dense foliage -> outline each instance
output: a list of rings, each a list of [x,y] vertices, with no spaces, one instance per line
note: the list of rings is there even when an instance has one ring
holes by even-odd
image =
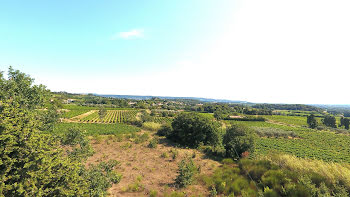
[[[329,127],[335,128],[337,127],[336,122],[336,118],[334,116],[326,115],[323,119],[322,121],[324,125],[328,126]]]
[[[238,159],[238,158],[242,157],[243,153],[246,152],[253,152],[255,147],[254,146],[255,141],[254,140],[254,131],[250,128],[243,125],[232,125],[231,127],[227,129],[225,136],[224,134],[223,143],[226,150],[226,156],[229,157]]]
[[[183,145],[191,147],[197,147],[201,143],[208,145],[214,145],[219,143],[218,134],[219,127],[220,125],[216,122],[212,120],[197,113],[182,113],[177,116],[172,123],[172,129],[173,127],[172,133],[168,137],[177,142]]]
[[[264,109],[281,110],[293,110],[310,111],[322,111],[322,109],[314,106],[309,105],[297,104],[257,104],[251,107],[253,107],[259,109]]]
[[[23,73],[9,68],[8,79],[5,79],[0,72],[0,181],[0,196],[88,196],[95,191],[95,187],[92,187],[92,181],[89,181],[88,176],[95,180],[95,176],[90,176],[90,169],[85,169],[82,163],[82,159],[91,154],[91,150],[87,141],[77,134],[66,138],[67,139],[75,138],[80,140],[74,143],[69,140],[62,141],[62,146],[68,146],[73,144],[78,145],[67,149],[73,150],[66,154],[60,147],[61,143],[58,137],[43,133],[41,129],[51,129],[52,121],[58,116],[50,114],[55,111],[43,109],[43,105],[47,106],[49,99],[49,92],[43,85],[33,85],[33,79]],[[48,117],[42,120],[42,118],[46,112]],[[116,182],[114,178],[106,182]],[[104,195],[101,192],[97,196]]]
[[[311,129],[312,127],[313,129],[317,127],[317,121],[314,115],[312,114],[308,116],[307,117],[307,123]]]

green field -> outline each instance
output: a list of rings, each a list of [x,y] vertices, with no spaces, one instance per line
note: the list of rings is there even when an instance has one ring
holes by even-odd
[[[96,110],[100,109],[99,107],[83,106],[72,104],[64,104],[63,107],[63,109],[74,110]],[[111,110],[135,110],[137,109],[129,108],[113,108],[107,107],[104,109]]]
[[[277,138],[271,138],[261,137],[257,138],[256,145],[256,150],[255,154],[265,154],[270,153],[274,151],[291,154],[299,157],[306,158],[313,158],[322,160],[326,161],[341,162],[345,162],[350,163],[350,136],[342,134],[336,134],[332,132],[326,131],[320,131],[307,128],[299,127],[293,127],[284,125],[280,125],[267,122],[241,121],[226,121],[226,123],[242,124],[247,126],[256,128],[263,127],[269,127],[281,129],[287,131],[292,131],[296,133],[299,137],[295,139]]]
[[[79,119],[80,122],[91,123],[122,123],[129,119],[135,118],[138,112],[137,110],[108,110],[107,113],[103,119],[101,120],[97,111],[81,119]]]
[[[303,126],[307,126],[307,117],[301,116],[292,116],[274,115],[270,116],[266,115],[262,117],[272,121],[279,122],[290,125]]]
[[[170,117],[152,117],[152,121],[156,123],[161,123],[159,124],[167,123],[171,123],[172,122],[174,118]]]
[[[74,123],[60,123],[56,125],[55,125],[53,133],[64,133],[69,131],[69,128],[73,128],[76,127],[81,129],[86,132],[87,135],[100,135],[119,134],[124,134],[136,132],[140,131],[140,129],[134,126],[123,124],[116,123],[114,124],[98,124],[90,123],[92,124]]]

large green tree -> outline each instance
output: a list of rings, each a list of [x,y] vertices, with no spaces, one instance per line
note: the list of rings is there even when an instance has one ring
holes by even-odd
[[[64,137],[61,144],[60,139],[46,132],[42,132],[42,130],[49,131],[57,118],[57,111],[52,104],[48,104],[50,97],[49,92],[43,85],[33,85],[33,79],[21,72],[10,67],[7,80],[0,71],[0,196],[101,196],[106,195],[106,190],[113,183],[118,183],[121,177],[113,171],[113,167],[118,163],[113,162],[107,163],[102,163],[97,166],[92,166],[88,169],[85,168],[82,162],[84,158],[92,154],[92,150],[88,141],[81,136],[79,132],[72,132],[68,135]],[[73,145],[75,146],[66,149],[73,151],[65,152],[59,147]],[[51,106],[50,109],[45,109],[44,106]]]
[[[337,127],[336,122],[336,118],[334,116],[326,115],[322,121],[323,121],[323,124],[329,127],[335,128]]]
[[[81,175],[81,164],[64,156],[63,151],[58,148],[58,141],[50,135],[42,134],[38,128],[42,128],[43,124],[37,117],[40,112],[38,109],[42,108],[49,97],[49,92],[43,85],[33,85],[33,79],[23,73],[9,68],[8,79],[4,78],[3,73],[0,74],[0,181],[0,195],[9,196],[69,196],[78,195],[83,196],[88,189],[88,184]]]
[[[177,142],[183,145],[191,147],[197,147],[201,143],[208,145],[216,145],[220,143],[219,132],[219,123],[201,115],[197,113],[181,113],[176,117],[172,123],[172,128],[173,128],[172,132],[168,137]]]
[[[312,114],[308,116],[307,117],[307,123],[311,129],[312,127],[313,129],[317,127],[317,121],[314,115]]]

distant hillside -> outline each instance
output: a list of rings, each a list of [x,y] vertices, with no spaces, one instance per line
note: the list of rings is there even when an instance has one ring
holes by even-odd
[[[226,103],[233,103],[242,104],[246,104],[249,102],[243,101],[234,100],[218,99],[214,99],[195,97],[175,97],[157,96],[148,96],[130,95],[104,95],[94,94],[97,96],[107,97],[116,98],[132,99],[139,100],[146,100],[155,98],[173,100],[180,100],[178,99],[185,100],[197,100],[203,102],[209,102]]]

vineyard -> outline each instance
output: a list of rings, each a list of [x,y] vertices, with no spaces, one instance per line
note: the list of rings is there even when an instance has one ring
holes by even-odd
[[[100,119],[98,112],[99,111],[96,111],[89,115],[83,118],[78,120],[78,121],[86,123],[123,123],[130,119],[135,119],[138,112],[137,110],[107,110],[107,113],[103,119]]]
[[[291,154],[299,157],[306,158],[311,158],[318,159],[326,161],[339,162],[345,162],[350,163],[350,136],[342,134],[337,134],[333,132],[325,131],[319,131],[303,127],[295,127],[264,122],[242,121],[228,121],[225,123],[232,124],[243,124],[250,127],[257,128],[275,128],[289,132],[293,131],[298,137],[297,139],[281,138],[271,138],[261,137],[257,138],[256,145],[256,150],[255,154],[265,154],[270,153],[274,151]],[[299,123],[294,123],[295,126]]]

